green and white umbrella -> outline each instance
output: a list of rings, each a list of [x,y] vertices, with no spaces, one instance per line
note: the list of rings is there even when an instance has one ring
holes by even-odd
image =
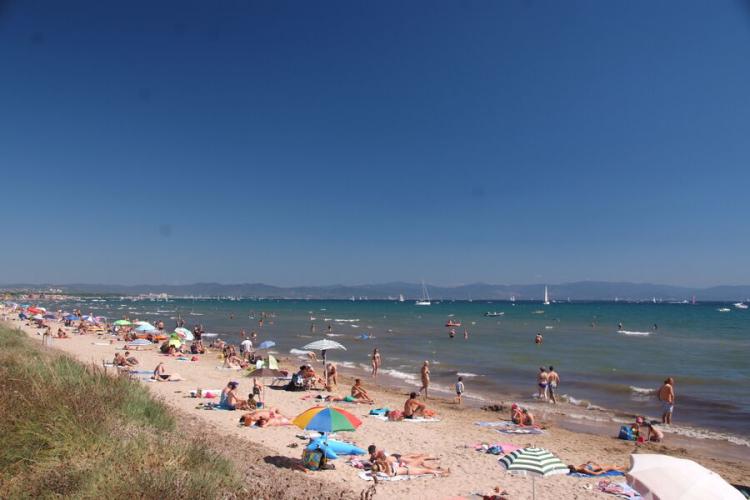
[[[499,459],[500,463],[504,466],[509,473],[520,475],[528,475],[532,476],[532,497],[535,498],[535,477],[545,477],[558,474],[567,474],[569,470],[568,466],[546,449],[533,447],[527,447],[508,454]]]

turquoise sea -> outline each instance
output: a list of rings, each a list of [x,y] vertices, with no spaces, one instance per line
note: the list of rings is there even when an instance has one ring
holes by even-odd
[[[286,354],[326,335],[346,346],[346,351],[329,351],[329,358],[346,366],[369,368],[369,355],[376,346],[383,353],[383,372],[408,384],[415,383],[422,360],[430,360],[435,384],[449,388],[459,373],[464,374],[467,391],[491,402],[494,394],[514,395],[522,400],[531,400],[539,366],[554,365],[563,379],[559,392],[583,407],[592,405],[620,412],[658,416],[660,407],[652,393],[668,375],[676,379],[677,403],[673,420],[679,423],[750,438],[750,310],[734,309],[731,304],[711,303],[688,304],[603,302],[542,304],[529,302],[446,301],[418,307],[412,302],[375,301],[261,300],[201,300],[139,301],[112,299],[89,301],[64,303],[66,311],[76,307],[115,319],[126,315],[131,319],[164,320],[169,328],[180,315],[189,327],[197,323],[227,339],[237,339],[241,330],[257,331],[261,340],[275,340],[278,353]],[[455,337],[450,339],[445,323],[450,319],[462,322]],[[535,333],[543,332],[544,344],[534,344]],[[258,323],[261,311],[269,315],[261,328]],[[503,312],[500,317],[485,317],[484,312]],[[464,327],[469,331],[469,340],[463,340]],[[718,311],[728,306],[729,312]]]

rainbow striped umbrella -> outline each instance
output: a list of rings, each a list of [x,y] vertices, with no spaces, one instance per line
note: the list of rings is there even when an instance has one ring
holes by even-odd
[[[333,407],[316,406],[305,411],[299,415],[293,420],[293,424],[304,430],[311,430],[323,433],[328,433],[342,431],[353,431],[363,423],[357,417],[342,409]]]

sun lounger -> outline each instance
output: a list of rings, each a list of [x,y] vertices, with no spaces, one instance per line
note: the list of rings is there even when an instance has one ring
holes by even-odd
[[[282,385],[286,385],[291,382],[292,378],[292,376],[289,376],[285,377],[275,377],[272,381],[270,385],[273,386],[277,386],[277,384]]]

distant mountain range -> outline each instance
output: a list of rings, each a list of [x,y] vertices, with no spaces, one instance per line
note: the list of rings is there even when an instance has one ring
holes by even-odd
[[[335,299],[363,298],[380,299],[397,298],[401,293],[408,301],[421,297],[421,284],[397,282],[378,284],[348,286],[344,285],[280,287],[259,283],[236,284],[200,283],[185,285],[113,285],[91,284],[16,284],[0,285],[0,290],[34,290],[59,289],[67,293],[131,295],[154,293],[166,293],[173,296],[200,296],[209,297],[226,296],[250,298]],[[695,295],[697,301],[738,301],[750,298],[750,285],[728,285],[700,288],[644,283],[582,281],[548,285],[550,298],[557,301],[574,300],[612,300],[616,298],[627,301],[659,299],[664,301],[689,300]],[[475,283],[451,287],[426,285],[432,299],[481,300],[506,300],[514,296],[518,300],[541,300],[545,284],[501,285]]]

